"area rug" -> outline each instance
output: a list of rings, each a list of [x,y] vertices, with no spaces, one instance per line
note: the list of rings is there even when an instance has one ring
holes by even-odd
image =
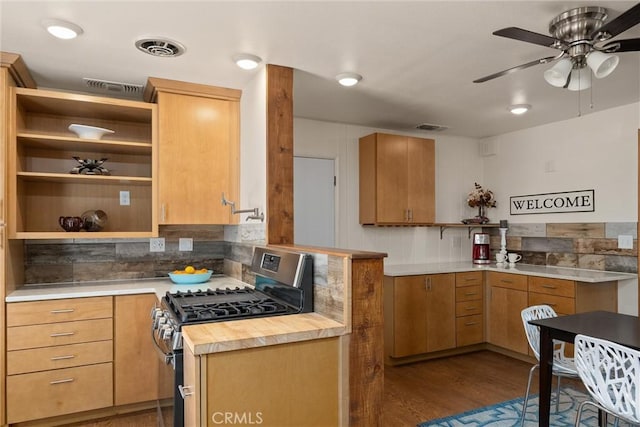
[[[425,422],[418,424],[418,427],[457,427],[461,426],[482,427],[508,427],[519,426],[522,408],[523,398],[519,398],[493,405],[476,409],[455,415]],[[557,427],[573,427],[575,423],[575,418],[579,404],[588,397],[582,392],[565,386],[561,392],[561,398],[558,412],[555,411],[555,392],[552,396],[550,426]],[[538,426],[538,395],[529,398],[525,422],[525,426],[530,427]],[[581,426],[598,426],[598,413],[592,406],[588,406],[583,410]],[[626,423],[620,421],[619,426],[629,427]]]

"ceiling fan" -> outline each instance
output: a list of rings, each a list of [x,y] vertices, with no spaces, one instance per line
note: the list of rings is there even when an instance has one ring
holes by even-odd
[[[542,58],[477,79],[473,83],[482,83],[533,66],[558,61],[555,65],[544,73],[545,80],[553,86],[567,88],[571,90],[581,90],[590,87],[591,77],[590,68],[596,78],[603,78],[610,74],[617,66],[619,59],[614,53],[640,51],[640,38],[611,41],[607,41],[640,23],[640,2],[609,22],[605,23],[608,16],[606,8],[594,6],[579,7],[564,12],[554,18],[549,25],[550,36],[515,27],[510,27],[494,31],[493,35],[509,38],[552,48],[561,51],[555,55]]]

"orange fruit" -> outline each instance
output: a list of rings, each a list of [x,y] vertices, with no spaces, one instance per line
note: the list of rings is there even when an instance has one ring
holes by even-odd
[[[186,266],[184,270],[185,272],[185,273],[189,274],[193,274],[195,272],[195,268],[192,266],[187,266],[187,268]]]

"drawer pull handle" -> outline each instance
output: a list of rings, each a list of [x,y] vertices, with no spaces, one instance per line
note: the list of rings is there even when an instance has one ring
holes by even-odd
[[[186,390],[189,390],[193,387],[189,386],[187,386],[179,385],[178,388],[181,395],[183,399],[194,394],[194,392],[189,392]]]
[[[478,324],[478,322],[469,322],[465,323],[465,326],[472,326]]]
[[[56,310],[51,310],[50,313],[53,314],[69,313],[74,312],[74,309],[58,309]]]
[[[470,311],[478,309],[475,307],[466,307],[465,310]]]
[[[468,292],[464,294],[466,295],[464,296],[473,296],[478,294],[475,292]]]
[[[557,287],[553,285],[542,285],[543,288],[550,289],[556,289]]]
[[[54,385],[66,383],[73,382],[74,380],[74,378],[65,378],[67,379],[55,380],[50,382],[50,385]]]
[[[56,337],[71,336],[75,334],[75,332],[63,332],[59,333],[54,333],[49,336],[51,337]]]
[[[64,360],[71,359],[75,358],[75,355],[66,355],[64,356],[59,356],[51,357],[50,360],[53,361]]]
[[[552,306],[550,307],[554,307],[557,305],[554,303],[550,303],[546,302],[541,304]]]
[[[465,278],[465,281],[469,282],[472,281],[476,281],[476,279],[474,278]]]
[[[500,281],[503,283],[507,283],[510,284],[514,282],[511,280],[501,279]]]

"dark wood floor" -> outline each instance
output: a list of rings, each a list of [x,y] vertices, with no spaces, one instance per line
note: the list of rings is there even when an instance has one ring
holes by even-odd
[[[525,391],[527,378],[531,364],[489,351],[480,351],[475,353],[394,367],[385,366],[384,426],[392,427],[415,426],[420,422],[453,414],[523,396]],[[74,424],[75,427],[157,427],[155,410],[145,412],[86,423]],[[538,392],[535,383],[533,392]]]
[[[394,427],[411,426],[415,427],[417,423],[454,414],[523,396],[531,364],[489,351],[481,351],[473,353],[396,367],[385,367],[384,426]],[[535,385],[533,391],[537,392],[537,380]]]

